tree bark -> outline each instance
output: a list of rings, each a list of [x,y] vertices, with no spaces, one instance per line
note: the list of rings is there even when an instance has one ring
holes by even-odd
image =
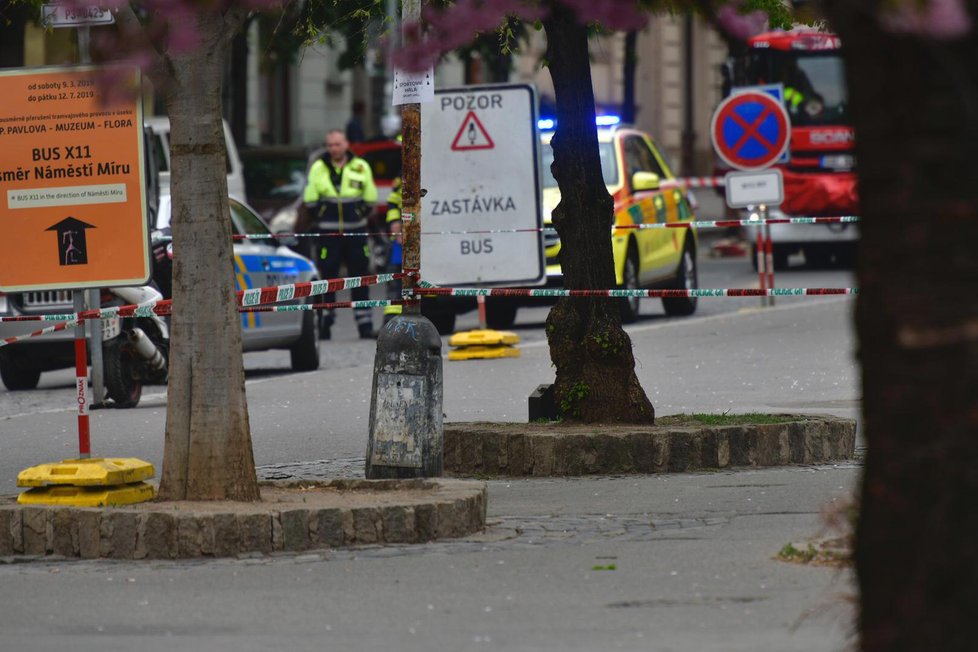
[[[223,133],[221,118],[221,87],[230,39],[240,27],[245,14],[232,10],[222,13],[201,8],[197,16],[201,46],[190,53],[169,55],[169,83],[159,84],[171,123],[171,156],[172,222],[174,256],[172,337],[164,457],[159,497],[164,500],[230,500],[249,501],[260,500],[251,442],[244,381],[240,319],[236,309]]]
[[[860,633],[862,650],[973,650],[973,619],[978,610],[978,566],[975,562],[978,483],[978,298],[973,286],[978,270],[974,248],[978,234],[978,86],[978,38],[973,30],[964,40],[943,41],[885,33],[877,22],[881,1],[822,0],[831,22],[844,44],[860,179],[861,239],[857,275],[860,290],[855,317],[863,375],[863,409],[867,447],[855,555],[860,594]]]
[[[621,114],[622,123],[635,125],[637,113],[636,98],[636,72],[638,59],[637,50],[637,44],[638,30],[633,30],[626,33],[624,44],[624,52],[622,73],[623,79],[623,98]]]
[[[230,114],[228,122],[235,142],[240,146],[247,144],[247,110],[248,88],[248,59],[249,49],[247,27],[243,25],[241,30],[232,39],[230,67],[228,76],[230,88],[229,96]]]
[[[548,41],[547,60],[555,88],[557,130],[552,142],[554,153],[553,173],[561,192],[561,200],[553,213],[553,223],[562,241],[560,260],[565,287],[575,289],[608,289],[614,287],[615,279],[611,235],[613,220],[613,202],[601,176],[586,28],[561,3],[553,3],[551,13],[544,25]],[[653,423],[655,411],[635,376],[631,340],[621,327],[619,303],[613,298],[563,298],[550,312],[546,325],[552,361],[556,367],[555,398],[566,419],[589,422]]]
[[[26,4],[18,5],[7,3],[6,7],[0,10],[0,68],[7,68],[22,67],[24,63],[25,29],[32,9]]]

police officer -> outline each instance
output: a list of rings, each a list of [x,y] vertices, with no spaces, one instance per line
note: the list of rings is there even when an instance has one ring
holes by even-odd
[[[338,278],[341,263],[345,262],[348,276],[362,276],[367,274],[370,254],[367,242],[367,218],[377,199],[377,191],[369,163],[349,152],[349,144],[343,130],[333,129],[326,134],[326,153],[310,167],[304,195],[304,213],[296,230],[314,230],[328,235],[319,239],[313,253],[321,276],[325,279]],[[354,312],[360,339],[375,338],[370,308],[357,308]],[[336,312],[330,309],[323,312],[321,327],[321,339],[329,339]],[[365,286],[351,290],[353,301],[368,300],[369,288]],[[335,293],[327,293],[324,302],[335,302]],[[357,235],[344,235],[352,232]]]

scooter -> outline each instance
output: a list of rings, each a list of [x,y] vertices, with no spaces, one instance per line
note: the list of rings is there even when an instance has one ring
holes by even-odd
[[[102,320],[102,335],[104,382],[107,396],[117,408],[134,408],[139,402],[144,384],[166,384],[168,374],[169,328],[165,320],[157,315],[134,317],[113,317]],[[108,288],[102,292],[102,307],[136,304],[163,299],[162,294],[151,286],[136,287]]]

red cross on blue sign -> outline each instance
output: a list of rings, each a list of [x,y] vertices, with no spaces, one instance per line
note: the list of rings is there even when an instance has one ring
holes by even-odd
[[[790,139],[790,119],[782,103],[767,93],[748,91],[730,96],[718,106],[713,116],[711,126],[711,137],[715,150],[722,160],[732,167],[742,170],[756,170],[768,167],[779,160],[787,149]]]

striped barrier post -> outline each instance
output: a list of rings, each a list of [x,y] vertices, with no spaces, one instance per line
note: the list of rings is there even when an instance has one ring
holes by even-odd
[[[765,273],[766,259],[764,247],[764,243],[761,229],[758,229],[756,239],[756,253],[758,276],[759,286],[762,290],[766,288],[766,278]],[[766,296],[761,298],[761,306],[766,306]]]

